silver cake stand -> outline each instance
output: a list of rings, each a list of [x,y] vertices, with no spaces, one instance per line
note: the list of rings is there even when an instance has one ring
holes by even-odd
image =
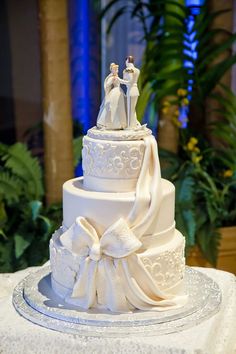
[[[189,295],[189,302],[183,307],[178,309],[161,312],[153,311],[142,311],[136,310],[131,313],[120,314],[92,309],[87,311],[75,307],[66,303],[51,290],[51,279],[50,266],[42,268],[36,272],[32,273],[20,282],[14,290],[13,297],[13,303],[17,311],[24,317],[34,323],[50,329],[85,336],[113,337],[132,336],[153,336],[176,332],[196,325],[215,314],[219,309],[221,301],[221,293],[219,287],[213,280],[202,273],[189,267],[186,267],[186,290]]]

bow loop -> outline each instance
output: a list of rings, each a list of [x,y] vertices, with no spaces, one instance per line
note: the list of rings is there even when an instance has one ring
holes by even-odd
[[[99,244],[99,238],[97,233],[93,226],[83,217],[77,217],[75,222],[66,232],[61,235],[60,240],[63,245],[72,252],[80,256],[86,256],[90,254],[90,251],[95,244]]]
[[[94,261],[99,261],[104,254],[113,258],[119,258],[126,257],[140,248],[142,244],[136,237],[129,227],[125,220],[121,218],[107,229],[100,239],[96,231],[86,219],[82,217],[78,217],[75,222],[61,237],[61,243],[72,252],[80,256],[89,256],[90,259]]]

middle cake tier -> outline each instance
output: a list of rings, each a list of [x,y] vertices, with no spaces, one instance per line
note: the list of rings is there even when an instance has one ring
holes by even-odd
[[[128,216],[134,205],[135,201],[135,192],[112,193],[108,192],[98,192],[87,190],[83,185],[84,177],[80,177],[69,180],[63,184],[63,224],[66,229],[70,227],[75,221],[78,216],[86,217],[95,228],[100,235],[104,233],[106,229],[114,223],[120,218],[127,220]],[[161,180],[162,198],[160,207],[157,211],[154,220],[147,230],[144,236],[148,236],[154,239],[159,244],[166,241],[173,236],[173,231],[175,227],[174,217],[175,195],[175,188],[172,183],[164,179]],[[146,203],[149,202],[144,200],[139,202],[142,203],[141,209],[145,210]]]

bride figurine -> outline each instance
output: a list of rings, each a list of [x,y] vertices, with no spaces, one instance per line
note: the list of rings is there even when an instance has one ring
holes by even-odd
[[[113,130],[124,129],[127,127],[125,96],[123,91],[120,87],[121,80],[118,76],[119,67],[116,63],[111,63],[110,68],[110,74],[106,78],[104,82],[105,97],[100,107],[100,108],[97,120],[97,127],[101,129]]]

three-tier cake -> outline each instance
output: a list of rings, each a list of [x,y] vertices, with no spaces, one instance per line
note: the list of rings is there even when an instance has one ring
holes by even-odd
[[[145,125],[134,129],[120,130],[102,130],[95,127],[89,130],[83,141],[83,177],[75,178],[63,183],[63,225],[53,236],[50,243],[51,282],[54,292],[69,303],[84,309],[93,308],[110,310],[116,312],[127,312],[134,309],[163,311],[183,306],[188,301],[184,289],[185,260],[184,255],[185,239],[175,227],[174,213],[175,191],[173,184],[161,177],[156,140]]]

